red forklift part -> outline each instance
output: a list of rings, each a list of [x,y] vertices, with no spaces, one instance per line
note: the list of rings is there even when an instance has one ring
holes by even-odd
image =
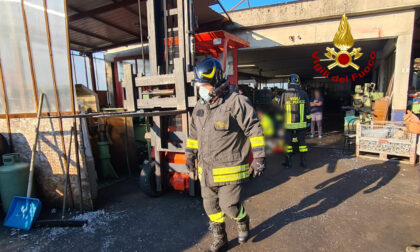
[[[184,153],[168,152],[166,152],[165,156],[168,163],[181,164],[186,164],[186,158]]]
[[[231,50],[233,59],[233,75],[230,75],[229,78],[230,84],[237,85],[238,81],[238,48],[245,48],[250,46],[249,42],[241,38],[229,33],[225,31],[220,30],[218,31],[214,31],[195,34],[195,50],[197,54],[211,54],[214,58],[219,58],[222,53]],[[178,37],[169,37],[168,40],[168,46],[178,45],[179,43]],[[222,62],[223,70],[226,70],[227,58],[227,53],[224,53]],[[218,44],[214,42],[220,40]]]
[[[172,187],[176,190],[185,192],[188,191],[189,187],[189,178],[188,174],[173,172],[170,173],[170,178],[169,182]]]

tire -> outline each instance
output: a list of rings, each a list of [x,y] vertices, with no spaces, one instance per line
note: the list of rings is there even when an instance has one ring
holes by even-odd
[[[152,163],[145,164],[142,169],[140,173],[139,184],[141,190],[147,195],[151,197],[158,197],[162,195],[162,192],[158,192],[156,189],[155,162],[150,162]]]

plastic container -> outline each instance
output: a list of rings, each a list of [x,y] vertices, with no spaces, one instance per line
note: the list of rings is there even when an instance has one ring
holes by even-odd
[[[0,167],[0,191],[3,209],[5,213],[7,213],[14,196],[26,196],[27,190],[29,171],[29,163],[22,162],[19,153],[12,153],[3,155],[3,159],[4,165]]]

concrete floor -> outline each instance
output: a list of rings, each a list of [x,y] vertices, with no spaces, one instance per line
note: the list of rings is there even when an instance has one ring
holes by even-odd
[[[420,243],[420,196],[417,192],[418,175],[415,167],[388,162],[380,162],[355,158],[349,155],[343,155],[341,149],[330,148],[337,140],[328,136],[325,140],[310,140],[309,166],[307,170],[296,166],[293,170],[283,170],[281,164],[283,157],[274,155],[268,159],[268,167],[266,173],[261,177],[249,182],[246,186],[244,192],[245,207],[251,218],[251,237],[247,244],[239,245],[236,240],[236,233],[232,221],[228,220],[228,235],[231,251],[404,251],[407,245]],[[207,230],[207,220],[199,198],[194,198],[175,192],[170,192],[159,198],[148,198],[140,192],[136,185],[136,181],[131,179],[113,188],[106,189],[100,193],[109,200],[97,211],[76,217],[91,220],[90,224],[82,228],[39,228],[26,232],[0,227],[0,247],[2,251],[176,251],[204,251],[210,239]]]

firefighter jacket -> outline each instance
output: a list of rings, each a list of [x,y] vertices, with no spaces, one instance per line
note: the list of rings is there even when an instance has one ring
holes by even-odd
[[[233,92],[229,92],[216,100],[212,105],[199,100],[192,113],[186,148],[186,154],[187,158],[193,158],[198,157],[198,176],[202,186],[211,187],[232,184],[240,184],[248,179],[250,149],[252,148],[253,158],[265,157],[265,141],[263,136],[263,132],[255,111],[248,98]]]
[[[284,112],[284,127],[286,130],[303,129],[307,127],[307,122],[312,119],[308,96],[306,92],[299,89],[295,89],[291,88],[293,89],[289,89],[283,93],[280,100],[280,104],[281,108]]]

